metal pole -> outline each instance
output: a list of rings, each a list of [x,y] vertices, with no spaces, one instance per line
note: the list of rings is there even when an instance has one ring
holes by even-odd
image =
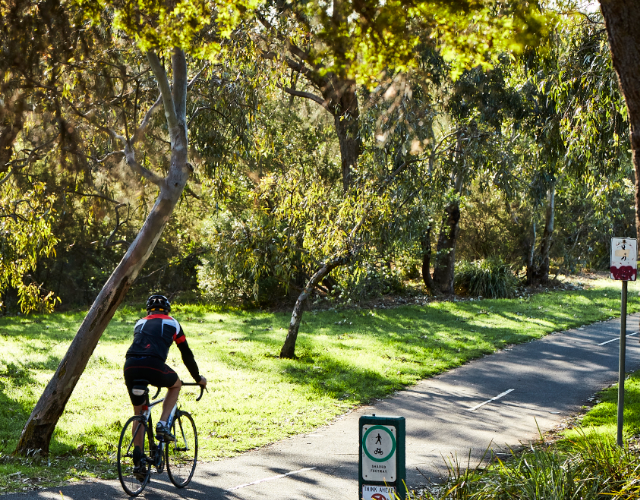
[[[623,445],[623,422],[624,400],[625,363],[626,343],[626,321],[627,299],[627,281],[622,281],[621,304],[621,314],[620,337],[619,366],[619,380],[618,403],[617,426],[617,443],[621,448]]]

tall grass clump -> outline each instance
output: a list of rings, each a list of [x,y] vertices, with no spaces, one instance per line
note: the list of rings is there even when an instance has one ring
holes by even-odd
[[[597,433],[581,434],[580,439],[558,446],[531,448],[525,451],[511,453],[510,458],[502,460],[498,458],[486,468],[479,467],[466,469],[453,462],[448,463],[449,478],[437,492],[427,492],[419,496],[413,496],[412,500],[460,499],[487,500],[491,499],[506,500],[580,500],[640,498],[640,456],[627,447],[621,449],[610,436]]]
[[[508,265],[498,258],[492,258],[472,262],[464,261],[460,262],[456,267],[455,286],[457,293],[488,298],[509,298],[514,296],[518,280]]]

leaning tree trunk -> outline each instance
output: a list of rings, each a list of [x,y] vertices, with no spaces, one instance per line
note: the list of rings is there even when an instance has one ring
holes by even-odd
[[[311,277],[303,291],[299,296],[294,307],[291,318],[287,336],[280,353],[280,358],[295,359],[295,347],[304,308],[305,301],[311,293],[315,286],[334,269],[339,266],[346,264],[350,258],[348,257],[338,257],[326,263]]]
[[[636,0],[600,0],[601,8],[603,14],[612,56],[612,62],[618,76],[623,95],[624,95],[628,111],[630,131],[630,139],[635,176],[636,235],[640,235],[640,28],[640,2]]]
[[[160,192],[155,204],[138,235],[94,302],[55,373],[37,403],[23,429],[16,451],[20,454],[28,454],[38,450],[43,454],[48,454],[51,437],[61,415],[100,338],[139,272],[146,262],[160,237],[187,182],[190,170],[187,160],[186,104],[187,84],[187,68],[184,53],[177,48],[172,56],[174,78],[172,90],[159,59],[152,53],[147,54],[160,89],[171,139],[171,164],[167,177],[163,178],[147,170],[136,162],[133,150],[134,140],[142,135],[153,107],[134,136],[129,140],[111,131],[112,135],[124,143],[124,151],[127,162],[131,168],[159,186]]]
[[[446,208],[437,245],[437,251],[434,268],[433,279],[434,286],[442,293],[449,294],[454,294],[455,250],[457,237],[459,233],[459,224],[460,216],[459,201],[456,200],[449,203]]]
[[[323,106],[330,111],[333,116],[340,147],[342,169],[343,191],[348,191],[351,185],[351,174],[353,169],[357,167],[359,156],[361,152],[361,143],[359,129],[359,111],[355,81],[349,80],[343,80],[334,76],[330,78],[324,78],[321,90],[324,99]],[[348,263],[350,256],[335,258],[322,266],[311,278],[298,298],[292,312],[288,333],[280,353],[281,358],[293,359],[295,355],[295,346],[306,299],[316,285],[320,283],[335,268]],[[358,231],[363,221],[360,221],[353,230],[352,234]]]

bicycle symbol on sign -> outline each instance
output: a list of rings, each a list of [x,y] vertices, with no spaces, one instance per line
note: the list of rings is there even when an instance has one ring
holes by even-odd
[[[376,455],[383,455],[383,450],[382,452],[381,448],[377,448],[373,453]]]

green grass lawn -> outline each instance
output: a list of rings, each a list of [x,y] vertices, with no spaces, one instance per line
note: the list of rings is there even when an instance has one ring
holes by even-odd
[[[604,280],[584,280],[585,290],[555,291],[518,299],[431,303],[390,309],[340,309],[305,312],[297,344],[298,360],[281,360],[277,356],[285,336],[290,314],[239,311],[219,312],[197,305],[175,305],[172,313],[182,324],[203,374],[209,379],[209,393],[197,404],[194,391],[184,390],[181,396],[182,406],[193,414],[199,431],[202,460],[218,460],[323,425],[352,407],[388,395],[412,383],[514,343],[524,342],[557,331],[615,317],[620,309],[620,283]],[[0,491],[12,491],[61,483],[91,476],[114,477],[113,459],[121,427],[132,412],[122,377],[123,358],[131,340],[133,324],[145,311],[124,307],[118,310],[98,345],[62,416],[51,444],[51,457],[24,459],[10,457],[24,423],[67,348],[85,313],[58,313],[46,316],[0,318],[0,472]],[[186,381],[190,379],[176,348],[172,348],[168,361]],[[640,310],[634,283],[630,285],[629,313]]]
[[[617,413],[618,383],[597,394],[594,406],[579,420],[580,427],[564,432],[564,440],[569,447],[573,442],[595,434],[603,435],[615,440],[617,436]],[[637,442],[640,438],[640,372],[636,372],[626,377],[624,386],[625,392],[624,396],[623,429],[623,436],[625,440],[633,439]]]

